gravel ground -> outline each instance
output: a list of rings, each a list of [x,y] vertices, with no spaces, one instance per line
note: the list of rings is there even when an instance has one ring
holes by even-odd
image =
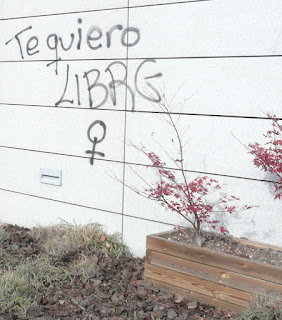
[[[239,242],[235,240],[231,237],[226,236],[222,236],[218,234],[203,233],[203,248],[206,248],[233,255],[249,259],[263,263],[265,263],[282,267],[282,250],[276,250],[268,248],[262,248],[251,245],[246,245]],[[185,231],[176,236],[173,237],[173,240],[179,241],[187,243],[196,245],[196,242],[193,236],[193,233],[191,229],[185,229]]]
[[[142,319],[156,320],[160,319],[191,320],[201,320],[238,319],[235,314],[229,314],[218,311],[213,307],[162,291],[143,279],[144,259],[129,257],[109,257],[104,254],[97,252],[93,255],[98,271],[97,276],[87,280],[79,275],[75,277],[72,285],[57,286],[49,283],[47,294],[36,297],[37,307],[27,311],[27,319],[47,320],[56,319],[73,319],[118,320],[125,319],[129,320]],[[5,228],[11,235],[8,239],[2,240],[1,248],[15,257],[19,257],[23,261],[29,257],[39,257],[43,251],[38,242],[31,237],[29,229],[21,228],[16,226],[6,225]],[[79,256],[81,252],[72,252],[72,254],[64,256],[61,262],[66,266],[70,266]],[[17,311],[10,314],[0,314],[0,319],[23,319]]]

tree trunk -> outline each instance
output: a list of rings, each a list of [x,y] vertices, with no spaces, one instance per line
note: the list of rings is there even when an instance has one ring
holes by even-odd
[[[196,238],[197,244],[199,247],[202,247],[202,238],[200,232],[196,234]]]

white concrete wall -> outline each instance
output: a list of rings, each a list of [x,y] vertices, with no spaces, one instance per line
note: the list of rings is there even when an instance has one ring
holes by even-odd
[[[164,122],[156,105],[139,94],[152,94],[146,80],[169,100],[174,96],[174,118],[180,115],[179,129],[187,134],[182,138],[189,141],[185,153],[185,166],[191,179],[201,174],[207,174],[226,185],[226,191],[240,197],[243,204],[258,205],[254,209],[225,218],[223,222],[233,235],[282,246],[281,227],[281,201],[274,201],[272,178],[253,166],[251,157],[233,135],[246,144],[260,140],[271,124],[263,112],[271,112],[282,118],[282,11],[281,0],[201,0],[197,1],[155,0],[63,0],[59,1],[11,0],[0,0],[0,220],[31,227],[37,223],[46,224],[58,222],[58,218],[79,223],[97,221],[112,231],[119,231],[135,254],[144,256],[146,234],[169,230],[176,224],[184,224],[181,219],[152,202],[139,196],[115,180],[113,176],[126,184],[143,188],[143,184],[132,169],[151,182],[155,178],[144,155],[128,145],[128,141],[165,156],[155,139],[173,155],[174,150],[170,143],[173,133]],[[97,119],[106,124],[106,138],[96,146],[96,151],[103,152],[105,156],[96,155],[93,167],[86,151],[93,148],[87,136],[88,127]],[[42,185],[39,180],[40,168],[62,170],[63,178],[62,186]],[[88,74],[90,85],[97,79],[97,86],[91,89],[93,104],[90,109],[88,85],[84,73],[93,69],[100,70]],[[125,81],[116,88],[116,104],[111,99],[111,72],[115,80]],[[91,136],[103,136],[102,126],[96,125],[91,132]],[[61,48],[60,41],[68,48],[72,36],[74,40],[72,47],[66,52]],[[87,34],[92,26],[97,26],[92,35],[87,45]],[[54,47],[55,33],[59,43],[57,51]],[[115,26],[109,43],[109,30]],[[178,107],[187,98],[184,108]],[[60,61],[47,65],[60,57]],[[132,89],[126,90],[125,82]],[[127,33],[126,28],[135,28]],[[162,76],[149,78],[157,74]]]

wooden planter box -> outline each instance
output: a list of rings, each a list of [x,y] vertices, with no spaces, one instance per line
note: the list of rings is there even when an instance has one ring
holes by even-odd
[[[237,312],[243,312],[248,306],[253,294],[265,294],[266,290],[282,301],[282,268],[227,254],[221,253],[205,248],[201,248],[196,246],[167,239],[177,234],[179,231],[175,230],[170,232],[165,232],[147,236],[147,247],[145,269],[145,278],[153,283],[157,286],[172,293],[176,293],[193,298],[201,302],[213,305],[226,311]],[[236,238],[232,239],[242,243],[258,247],[278,249],[282,250],[282,248]]]

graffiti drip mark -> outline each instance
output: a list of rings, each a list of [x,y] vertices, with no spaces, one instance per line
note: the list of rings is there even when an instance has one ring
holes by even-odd
[[[96,151],[96,145],[104,140],[104,139],[106,135],[106,126],[104,122],[100,120],[95,120],[89,127],[87,133],[88,138],[91,143],[92,141],[92,150],[86,150],[85,154],[89,154],[91,155],[90,160],[90,164],[93,165],[94,163],[94,159],[95,155],[98,155],[102,157],[105,157],[105,154],[101,152]],[[99,123],[103,130],[103,134],[101,138],[99,140],[95,135],[93,139],[92,139],[90,134],[93,127],[97,125],[98,125]]]

